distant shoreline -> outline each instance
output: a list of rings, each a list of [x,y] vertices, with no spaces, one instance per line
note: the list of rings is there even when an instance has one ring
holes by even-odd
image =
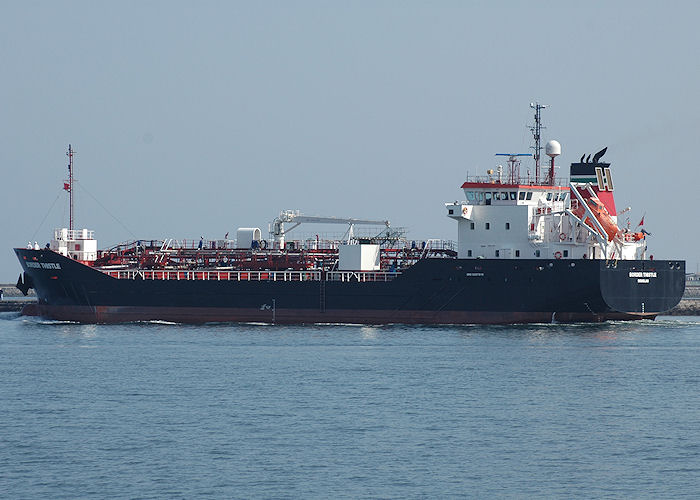
[[[0,289],[4,290],[3,291],[3,300],[13,297],[25,297],[20,290],[16,288],[15,284],[0,284]],[[36,295],[35,290],[31,289],[26,297],[35,297]]]

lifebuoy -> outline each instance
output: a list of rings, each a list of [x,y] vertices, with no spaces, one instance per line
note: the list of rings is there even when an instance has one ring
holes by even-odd
[[[560,233],[559,237],[560,239],[560,241],[565,241],[567,239],[567,235],[564,233]]]
[[[556,251],[554,254],[555,259],[561,259],[562,257],[562,252],[560,251]]]
[[[468,209],[468,207],[467,206],[463,206],[462,211],[463,215],[467,215]]]

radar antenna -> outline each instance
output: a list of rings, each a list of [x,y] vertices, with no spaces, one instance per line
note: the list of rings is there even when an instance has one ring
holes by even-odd
[[[520,181],[520,175],[519,171],[520,163],[520,159],[517,157],[527,157],[531,156],[530,154],[516,153],[496,153],[495,156],[504,156],[508,157],[508,175],[510,184],[518,184]]]

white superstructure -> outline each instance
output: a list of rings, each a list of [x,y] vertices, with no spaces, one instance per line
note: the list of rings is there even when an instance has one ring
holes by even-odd
[[[549,141],[544,149],[550,158],[549,168],[543,171],[540,179],[538,164],[533,177],[520,175],[520,157],[530,154],[501,154],[508,157],[508,167],[505,173],[500,165],[496,170],[489,170],[486,177],[468,179],[462,186],[466,199],[445,204],[448,216],[458,222],[458,258],[543,259],[644,259],[646,250],[646,231],[631,232],[629,225],[622,229],[618,226],[613,194],[613,185],[609,164],[600,161],[607,148],[600,151],[592,159],[582,157],[580,162],[571,164],[571,182],[561,183],[555,177],[555,158],[561,154],[561,145],[556,141]],[[533,131],[538,149],[540,126],[538,111]]]
[[[67,228],[54,229],[54,235],[50,245],[51,250],[72,259],[87,263],[94,262],[97,258],[97,241],[94,237],[94,231],[89,229],[71,230]]]

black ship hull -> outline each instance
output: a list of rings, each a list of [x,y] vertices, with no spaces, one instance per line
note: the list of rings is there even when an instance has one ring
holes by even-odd
[[[628,260],[609,262],[599,260],[573,259],[428,259],[422,260],[391,280],[374,282],[315,280],[291,282],[269,281],[118,279],[48,250],[14,249],[24,270],[23,283],[36,289],[39,302],[25,307],[23,314],[90,323],[107,323],[152,320],[192,323],[217,322],[405,324],[494,324],[556,322],[599,322],[609,320],[651,319],[675,306],[682,299],[685,283],[685,263],[681,261]]]

